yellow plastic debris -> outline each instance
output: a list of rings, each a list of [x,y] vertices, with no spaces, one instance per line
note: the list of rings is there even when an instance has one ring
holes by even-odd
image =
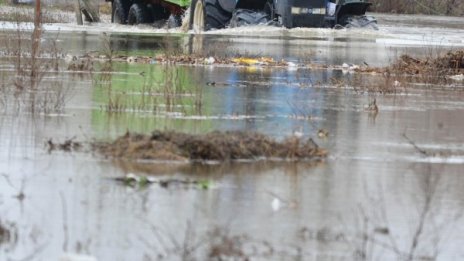
[[[267,65],[275,63],[275,61],[271,58],[267,57],[255,58],[239,57],[241,58],[235,58],[231,60],[233,62],[241,65],[245,65],[249,66],[254,65]]]

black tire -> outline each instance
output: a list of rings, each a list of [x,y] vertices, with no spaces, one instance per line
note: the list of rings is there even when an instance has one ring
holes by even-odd
[[[378,30],[377,21],[377,20],[372,17],[364,16],[366,15],[360,16],[354,16],[346,15],[339,19],[339,25],[340,25],[346,28],[362,28],[369,29]]]
[[[277,19],[275,12],[275,8],[274,5],[272,1],[267,1],[263,10],[268,16],[269,20],[272,21],[276,21]]]
[[[120,0],[113,0],[112,5],[112,13],[111,22],[113,23],[126,24],[129,11],[129,6],[126,1]]]
[[[270,20],[269,19],[269,14],[264,12],[260,12],[252,10],[244,9],[237,9],[234,13],[231,19],[230,23],[230,27],[232,28],[236,27],[252,25],[265,24],[269,24]]]
[[[226,27],[232,16],[232,13],[230,13],[223,9],[220,4],[218,0],[205,0],[205,15],[206,13],[205,26],[206,30],[215,29],[221,29]]]
[[[220,5],[218,0],[192,0],[190,10],[190,29],[195,29],[193,28],[198,27],[200,32],[202,30],[207,31],[213,29],[218,29],[225,28],[229,22],[232,17],[232,13],[225,10]],[[196,16],[200,14],[202,11],[204,16],[203,25],[195,24],[199,19],[196,19]],[[197,7],[202,7],[203,10],[197,10]]]
[[[149,14],[147,6],[143,4],[135,3],[130,7],[127,19],[127,23],[130,25],[142,24],[147,23],[152,23],[153,21],[152,16]]]

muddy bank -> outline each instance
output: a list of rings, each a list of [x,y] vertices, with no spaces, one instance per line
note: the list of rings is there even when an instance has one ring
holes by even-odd
[[[293,160],[304,159],[318,159],[327,156],[327,152],[323,149],[319,148],[317,144],[311,139],[304,140],[296,137],[291,137],[279,142],[269,137],[259,133],[238,131],[229,131],[223,132],[215,131],[207,134],[199,135],[193,135],[168,131],[155,131],[151,135],[147,135],[132,133],[127,133],[113,142],[105,143],[95,143],[94,148],[106,157],[131,159],[136,160],[150,160],[199,161],[211,160],[216,161],[250,160],[263,159],[289,159]]]

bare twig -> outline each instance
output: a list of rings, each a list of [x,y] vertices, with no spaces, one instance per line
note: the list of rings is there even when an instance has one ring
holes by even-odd
[[[405,134],[407,133],[403,133],[403,135],[402,136],[407,140],[409,144],[413,146],[416,150],[417,151],[424,156],[429,156],[429,153],[425,150],[421,148],[413,141]]]

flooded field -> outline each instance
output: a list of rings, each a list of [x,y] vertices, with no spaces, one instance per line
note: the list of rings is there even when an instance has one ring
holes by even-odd
[[[41,43],[45,51],[37,66],[40,72],[31,78],[31,62],[18,55],[18,38],[29,42],[27,23],[19,31],[15,23],[1,23],[0,39],[9,43],[0,47],[1,108],[0,131],[0,260],[56,260],[73,255],[87,255],[103,260],[463,260],[464,206],[464,83],[459,78],[425,84],[416,78],[388,80],[384,74],[358,74],[349,69],[355,65],[387,66],[403,54],[425,57],[463,48],[464,31],[458,26],[464,19],[456,18],[378,15],[380,31],[349,30],[260,28],[230,29],[195,36],[178,32],[102,24],[80,27],[65,24],[47,25]],[[128,132],[150,135],[155,130],[171,130],[193,134],[203,134],[215,131],[256,131],[281,141],[297,132],[305,139],[312,138],[318,146],[328,151],[328,157],[317,161],[254,160],[220,163],[216,162],[192,163],[181,161],[124,160],[106,157],[91,148],[95,142],[111,141]],[[222,57],[267,57],[286,62],[286,66],[239,66],[207,62]],[[205,65],[181,65],[152,59],[145,63],[131,59],[135,57],[194,55],[205,58]],[[110,60],[103,55],[128,57],[126,61]],[[298,65],[307,63],[325,65],[315,69]],[[133,176],[137,183],[119,182]],[[40,91],[27,91],[28,85]],[[30,52],[25,46],[20,53]]]

